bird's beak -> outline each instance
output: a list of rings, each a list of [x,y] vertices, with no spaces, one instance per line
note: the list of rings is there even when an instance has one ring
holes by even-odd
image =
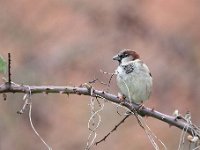
[[[115,55],[113,58],[113,60],[115,60],[120,61],[121,59],[119,55]]]

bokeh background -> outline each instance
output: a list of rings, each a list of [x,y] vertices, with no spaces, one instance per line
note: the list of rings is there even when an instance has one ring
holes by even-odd
[[[113,73],[118,64],[111,59],[120,50],[126,48],[136,50],[149,67],[152,73],[154,81],[153,93],[149,101],[145,103],[146,106],[154,108],[166,114],[172,114],[176,108],[182,115],[189,111],[191,112],[193,122],[199,125],[200,103],[200,27],[200,1],[172,0],[165,1],[163,0],[131,0],[121,1],[111,0],[107,1],[99,0],[94,1],[88,0],[11,0],[0,0],[0,53],[6,60],[8,51],[12,54],[12,80],[17,83],[21,84],[38,85],[65,85],[78,86],[97,77],[102,81],[108,82],[110,76],[101,73],[100,69]],[[45,140],[53,149],[66,150],[84,149],[89,133],[87,125],[90,116],[89,97],[72,95],[68,96],[59,94],[42,94],[32,96],[33,104],[33,122],[37,130]],[[21,107],[23,103],[22,98],[23,94],[8,94],[7,101],[3,101],[2,96],[0,103],[0,150],[25,150],[46,149],[38,138],[31,129],[28,117],[28,110],[22,116],[16,113]],[[135,149],[153,149],[153,148],[144,132],[139,126],[135,118],[129,118],[125,123],[104,142],[93,148],[98,150],[107,149],[119,150],[124,149],[128,150]],[[169,149],[177,149],[181,131],[162,122],[151,118],[145,118],[152,131],[162,140]],[[101,138],[111,130],[123,117],[117,114],[116,106],[110,103],[105,103],[104,111],[101,113],[102,119],[102,123],[98,131],[97,139]],[[114,78],[111,83],[110,91],[116,95],[118,91]],[[95,88],[100,89],[106,88],[96,82]],[[1,79],[4,75],[0,75]]]

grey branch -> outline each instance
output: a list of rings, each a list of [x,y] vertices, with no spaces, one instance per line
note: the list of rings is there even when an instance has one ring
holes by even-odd
[[[140,106],[136,104],[132,104],[128,103],[128,99],[126,103],[122,103],[118,96],[112,94],[107,92],[94,89],[92,89],[93,91],[92,93],[91,90],[92,87],[82,86],[78,87],[66,86],[36,86],[22,85],[18,85],[13,83],[12,82],[10,86],[8,82],[7,83],[0,85],[0,93],[28,93],[31,91],[32,94],[47,93],[45,94],[51,93],[70,94],[85,95],[94,97],[98,97],[107,99],[107,100],[115,103],[120,104],[132,111],[134,112],[136,110],[139,115],[152,117],[167,123],[171,126],[173,126],[177,127],[182,130],[184,130],[189,134],[193,136],[197,136],[200,140],[200,129],[195,125],[190,122],[188,122],[183,118],[164,114],[153,109],[146,107],[140,107]]]

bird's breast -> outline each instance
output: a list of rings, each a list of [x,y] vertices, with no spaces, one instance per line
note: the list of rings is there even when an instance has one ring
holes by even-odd
[[[134,68],[130,73],[126,73],[128,72],[122,66],[118,66],[117,71],[116,69],[117,77],[117,84],[123,94],[128,98],[137,103],[141,103],[140,102],[148,99],[150,95],[151,91],[152,83],[152,79],[148,72],[144,71],[143,70],[143,69]]]

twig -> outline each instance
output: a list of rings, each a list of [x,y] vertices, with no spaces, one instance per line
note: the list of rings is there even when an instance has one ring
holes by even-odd
[[[23,98],[24,102],[23,106],[22,106],[21,110],[17,111],[18,114],[23,114],[26,108],[29,104],[29,98],[27,97],[30,97],[29,94],[26,93]]]
[[[108,86],[107,84],[102,81],[101,81],[97,78],[93,79],[94,80],[87,82],[90,84],[96,83],[97,80],[100,84]]]
[[[108,87],[110,87],[110,84],[112,79],[115,74],[114,72],[113,74],[111,74],[108,84]]]
[[[100,72],[107,75],[111,75],[109,79],[108,84],[106,84],[108,88],[107,87],[107,91],[109,91],[110,85],[112,79],[115,74],[116,73],[112,73],[106,72],[100,69]]]
[[[11,55],[12,54],[8,53],[8,80],[9,86],[11,83]]]
[[[105,136],[103,136],[105,137],[95,143],[95,145],[97,145],[102,142],[105,141],[112,132],[116,131],[119,126],[123,123],[124,123],[124,121],[132,114],[129,114],[125,116],[113,129]]]

